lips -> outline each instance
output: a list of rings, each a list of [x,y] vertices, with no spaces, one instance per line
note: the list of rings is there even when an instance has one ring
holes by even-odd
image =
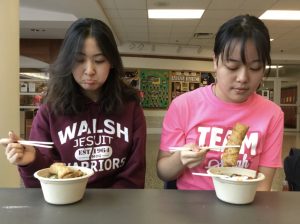
[[[244,93],[248,91],[248,88],[232,88],[238,93]]]
[[[93,80],[84,80],[83,83],[86,84],[90,84],[88,85],[93,84],[96,82]]]

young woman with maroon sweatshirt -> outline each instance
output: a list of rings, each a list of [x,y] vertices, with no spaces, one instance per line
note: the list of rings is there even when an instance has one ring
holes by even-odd
[[[22,145],[16,142],[20,138],[11,131],[8,138],[1,139],[1,143],[6,147],[5,153],[9,162],[18,166],[20,174],[26,187],[39,187],[39,181],[33,177],[35,171],[48,167],[53,163],[58,161],[73,166],[82,166],[92,168],[96,173],[90,178],[87,186],[91,188],[144,188],[145,174],[145,158],[146,126],[145,119],[137,91],[122,81],[123,67],[114,37],[108,26],[96,19],[84,18],[73,23],[67,32],[56,61],[50,68],[50,78],[48,84],[47,94],[34,119],[30,135],[30,140],[54,142],[54,149],[48,149]]]

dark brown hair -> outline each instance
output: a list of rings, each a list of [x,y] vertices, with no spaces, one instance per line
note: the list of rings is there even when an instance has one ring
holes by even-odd
[[[224,23],[219,29],[215,38],[214,53],[217,60],[220,55],[223,60],[225,53],[225,58],[228,58],[233,46],[237,42],[241,42],[241,50],[240,54],[243,63],[246,63],[245,52],[245,45],[248,40],[252,40],[255,44],[259,59],[263,63],[264,67],[269,64],[268,74],[270,71],[271,60],[270,53],[271,48],[269,32],[267,28],[263,22],[258,18],[254,16],[246,15],[241,15],[233,18]]]
[[[94,37],[103,54],[109,62],[111,66],[110,72],[106,81],[101,88],[99,95],[99,106],[101,111],[105,114],[114,114],[121,113],[126,102],[133,100],[139,103],[139,98],[136,90],[123,82],[122,77],[124,73],[123,65],[121,59],[113,34],[108,26],[100,20],[88,18],[82,18],[74,22],[67,31],[57,58],[50,68],[50,78],[48,84],[48,91],[45,99],[45,103],[48,103],[52,110],[56,114],[77,114],[86,109],[86,98],[83,94],[80,87],[73,78],[72,69],[75,64],[75,57],[77,53],[81,51],[84,41],[89,37]]]

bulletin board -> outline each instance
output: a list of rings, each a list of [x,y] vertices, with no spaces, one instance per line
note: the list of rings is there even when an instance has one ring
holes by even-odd
[[[186,92],[191,91],[199,87],[200,87],[201,81],[201,76],[200,72],[174,71],[172,71],[171,76],[170,88],[171,96],[171,100],[172,100],[176,97]]]
[[[169,71],[167,70],[159,70],[141,69],[140,72],[141,83],[140,86],[141,90],[143,93],[143,97],[142,106],[145,108],[160,108],[164,109],[168,107],[169,103],[169,97],[168,93],[169,83]]]

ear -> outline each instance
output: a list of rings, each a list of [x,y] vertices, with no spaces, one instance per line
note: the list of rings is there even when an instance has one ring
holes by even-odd
[[[217,66],[218,63],[218,59],[217,59],[215,54],[213,54],[213,67],[215,72],[217,69],[218,64]]]

